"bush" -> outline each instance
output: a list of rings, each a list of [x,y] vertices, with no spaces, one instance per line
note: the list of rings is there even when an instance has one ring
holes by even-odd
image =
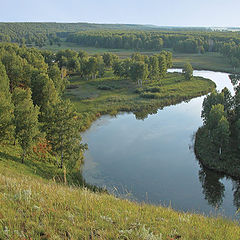
[[[157,93],[147,92],[143,92],[143,94],[142,92],[140,96],[144,98],[155,99],[161,98],[159,97],[161,96]]]
[[[150,87],[146,88],[146,90],[144,91],[153,93],[160,92],[161,92],[161,87],[155,86],[157,87]]]
[[[97,87],[99,90],[113,90],[113,87],[106,85],[101,85]]]

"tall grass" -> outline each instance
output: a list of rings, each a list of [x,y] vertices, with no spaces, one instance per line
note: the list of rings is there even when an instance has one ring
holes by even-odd
[[[94,193],[85,188],[80,188],[57,183],[53,180],[47,180],[38,175],[26,165],[14,160],[18,155],[18,150],[13,147],[7,152],[1,146],[1,152],[5,152],[6,156],[1,156],[0,161],[0,239],[35,239],[33,240],[48,239],[120,239],[152,240],[159,239],[166,240],[173,239],[196,240],[203,239],[220,240],[224,239],[233,240],[239,239],[240,233],[240,227],[237,223],[220,217],[216,218],[202,216],[197,214],[178,212],[171,209],[171,207],[152,206],[144,203],[140,204],[126,200],[122,200],[105,193]]]

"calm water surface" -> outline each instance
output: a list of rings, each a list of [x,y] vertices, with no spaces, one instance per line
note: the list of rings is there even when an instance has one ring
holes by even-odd
[[[235,214],[240,202],[240,183],[224,176],[202,168],[197,160],[193,151],[193,135],[202,124],[201,115],[202,102],[204,97],[199,97],[187,102],[183,102],[177,105],[166,107],[162,110],[158,110],[157,114],[149,115],[145,120],[137,120],[134,114],[124,113],[117,115],[117,117],[108,116],[104,116],[94,122],[90,129],[83,134],[83,141],[88,143],[89,149],[85,155],[85,164],[83,168],[83,175],[87,182],[93,184],[104,187],[118,195],[138,201],[143,201],[155,204],[170,205],[175,209],[210,214],[220,214],[234,218],[239,216]],[[217,84],[217,89],[220,90],[226,86],[233,92],[232,86],[227,74],[223,73],[207,71],[194,71],[194,75],[209,78]],[[175,69],[169,71],[180,71]]]

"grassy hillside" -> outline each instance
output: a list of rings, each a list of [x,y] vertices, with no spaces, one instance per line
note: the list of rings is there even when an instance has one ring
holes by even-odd
[[[194,240],[205,239],[218,240],[222,239],[235,240],[239,238],[240,232],[240,227],[237,222],[233,222],[220,217],[216,218],[207,217],[195,214],[177,212],[169,208],[158,207],[145,204],[139,204],[125,200],[118,199],[111,195],[104,193],[93,193],[86,189],[81,189],[73,186],[69,186],[50,180],[57,173],[62,174],[60,170],[54,170],[56,166],[36,163],[30,166],[28,160],[25,165],[20,163],[19,153],[19,149],[15,147],[0,146],[0,239],[32,239],[36,240],[45,239],[126,239],[152,240],[159,239],[166,240],[175,239]]]

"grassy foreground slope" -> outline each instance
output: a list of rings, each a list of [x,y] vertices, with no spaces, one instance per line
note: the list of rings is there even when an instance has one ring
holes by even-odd
[[[37,164],[35,169],[26,165],[20,164],[19,151],[16,147],[12,147],[0,146],[0,239],[32,239],[36,240],[41,239],[126,239],[152,240],[159,239],[165,240],[174,239],[194,240],[195,239],[214,239],[218,240],[223,239],[234,240],[239,239],[240,231],[240,226],[235,222],[221,218],[212,218],[194,214],[177,212],[169,208],[153,206],[145,204],[139,204],[125,200],[118,199],[111,195],[104,193],[93,193],[86,189],[83,189],[58,183],[50,179],[51,171],[45,177],[37,169],[41,166]],[[52,168],[48,164],[45,170]]]

